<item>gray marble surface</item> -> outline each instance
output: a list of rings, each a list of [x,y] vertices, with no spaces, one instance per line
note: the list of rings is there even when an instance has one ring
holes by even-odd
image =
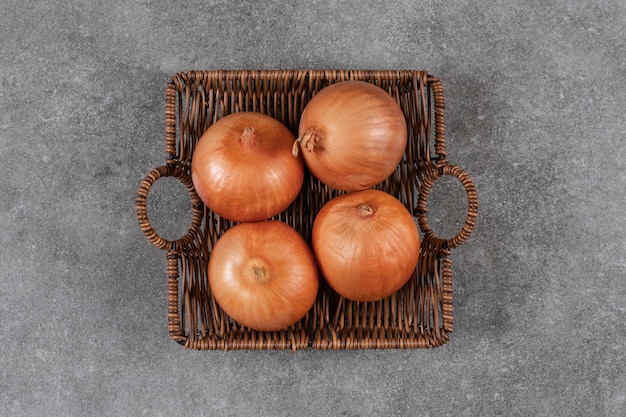
[[[626,88],[626,4],[622,0],[468,1],[228,1],[4,1],[0,5],[0,340],[0,416],[162,416],[185,415],[238,416],[626,416]],[[432,350],[321,352],[196,352],[183,350],[167,336],[165,261],[163,253],[149,244],[139,230],[134,211],[135,192],[142,177],[164,161],[164,85],[178,71],[221,68],[240,69],[304,68],[423,69],[442,78],[447,98],[446,116],[449,159],[467,170],[476,183],[480,201],[479,223],[467,243],[454,251],[455,330],[448,345]],[[189,221],[180,185],[164,182],[155,193],[155,221],[162,234],[176,238]],[[435,230],[446,236],[462,223],[463,194],[453,181],[433,192],[440,210],[431,213]]]

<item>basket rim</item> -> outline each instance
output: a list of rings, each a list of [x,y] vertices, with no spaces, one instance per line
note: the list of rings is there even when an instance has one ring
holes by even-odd
[[[441,80],[425,71],[417,70],[337,70],[291,69],[254,70],[246,69],[219,69],[215,70],[190,70],[173,74],[166,86],[166,163],[149,174],[148,184],[142,182],[136,205],[141,227],[148,239],[156,246],[166,250],[168,266],[168,316],[170,337],[186,347],[203,350],[256,349],[329,349],[435,347],[446,343],[453,328],[452,277],[450,250],[463,244],[471,234],[476,219],[477,199],[471,177],[461,169],[448,162],[445,137],[445,100]],[[442,321],[434,328],[421,327],[405,338],[387,333],[388,328],[369,331],[365,337],[362,328],[344,328],[340,336],[329,329],[328,343],[315,343],[313,335],[295,327],[276,332],[268,339],[258,338],[247,330],[242,330],[244,340],[238,341],[233,339],[217,341],[209,339],[207,335],[186,333],[184,323],[181,319],[179,292],[180,266],[181,259],[187,256],[184,249],[193,239],[191,235],[199,231],[202,205],[194,197],[193,187],[189,187],[188,180],[189,163],[181,161],[177,140],[179,94],[186,92],[194,83],[219,82],[214,86],[229,94],[266,82],[274,83],[269,88],[283,88],[288,81],[303,89],[319,79],[334,82],[350,79],[366,79],[380,82],[399,81],[415,83],[422,95],[428,94],[433,106],[434,155],[432,163],[419,190],[420,198],[415,214],[424,233],[423,250],[437,255],[430,260],[438,263],[440,284],[443,292],[439,301]],[[184,183],[192,196],[194,217],[193,228],[182,238],[176,241],[162,241],[149,226],[145,205],[151,185],[160,177],[172,175]],[[468,192],[468,216],[463,230],[452,239],[441,239],[432,232],[428,223],[426,201],[433,183],[444,175],[453,175],[459,179]],[[395,340],[384,340],[386,336]],[[360,340],[355,334],[361,334]]]

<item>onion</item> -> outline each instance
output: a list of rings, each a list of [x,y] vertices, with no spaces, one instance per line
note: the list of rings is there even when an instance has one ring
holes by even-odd
[[[303,111],[299,125],[299,137],[292,148],[294,156],[298,155],[298,149],[302,146],[305,162],[313,175],[323,183],[338,190],[351,191],[367,189],[385,180],[396,168],[403,156],[407,141],[406,119],[396,101],[382,88],[363,81],[344,81],[325,87],[310,100]]]
[[[410,278],[415,270],[418,258],[420,241],[417,227],[411,214],[396,198],[382,191],[374,190],[364,190],[341,195],[331,200],[322,207],[315,219],[312,231],[312,246],[322,274],[330,286],[339,294],[352,301],[373,301],[389,296],[401,288]]]
[[[303,317],[310,309],[315,301],[318,289],[318,268],[314,257],[309,247],[297,231],[286,224],[277,220],[270,220],[265,222],[243,223],[234,226],[228,230],[217,241],[208,264],[209,286],[217,302],[228,315],[238,322],[252,329],[262,331],[275,331],[293,324]]]
[[[222,217],[239,222],[259,221],[275,216],[285,209],[294,201],[300,190],[304,177],[304,165],[302,159],[291,157],[291,147],[295,138],[288,128],[274,118],[260,113],[248,112],[239,112],[223,117],[208,128],[200,139],[194,152],[191,167],[192,180],[197,194],[207,207]]]

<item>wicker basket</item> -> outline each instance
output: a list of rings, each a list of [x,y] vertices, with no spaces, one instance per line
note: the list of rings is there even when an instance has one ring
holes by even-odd
[[[444,127],[444,96],[440,80],[422,71],[279,70],[265,71],[221,71],[192,71],[174,75],[166,88],[166,162],[146,175],[139,187],[135,206],[139,224],[147,239],[157,247],[166,251],[168,291],[168,327],[170,337],[187,348],[203,350],[260,349],[331,349],[420,348],[436,347],[446,343],[453,328],[453,310],[451,249],[463,244],[473,230],[477,214],[477,194],[471,178],[460,168],[448,163]],[[316,302],[306,316],[292,326],[276,332],[260,332],[249,329],[234,321],[223,312],[212,296],[207,277],[207,264],[213,245],[233,223],[220,218],[205,207],[196,194],[190,178],[191,157],[196,143],[211,123],[228,114],[240,111],[254,111],[270,115],[285,124],[296,136],[301,112],[314,94],[329,84],[348,79],[364,80],[382,87],[396,99],[406,116],[409,138],[404,158],[390,178],[375,187],[396,196],[415,216],[423,233],[418,265],[412,277],[404,287],[386,299],[364,303],[349,301],[335,293],[322,279]],[[191,196],[192,225],[184,236],[174,241],[165,240],[155,232],[148,219],[147,200],[151,187],[158,179],[167,176],[175,177],[183,183]],[[427,218],[427,199],[435,181],[445,175],[455,176],[467,191],[468,211],[464,226],[455,237],[446,240],[434,235]],[[302,190],[293,204],[275,218],[292,226],[310,243],[312,222],[323,204],[341,193],[324,185],[307,173]]]

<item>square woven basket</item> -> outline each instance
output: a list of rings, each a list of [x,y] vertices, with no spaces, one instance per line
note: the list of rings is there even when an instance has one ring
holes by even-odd
[[[465,242],[474,228],[478,207],[477,194],[472,180],[464,170],[447,162],[444,120],[445,101],[441,81],[424,71],[282,70],[257,70],[247,71],[216,70],[212,71],[193,71],[175,74],[166,86],[165,164],[151,171],[141,182],[137,193],[136,212],[140,228],[151,243],[165,251],[167,262],[168,328],[170,337],[187,348],[202,350],[320,349],[425,348],[441,346],[447,342],[453,329],[453,303],[451,250]],[[213,122],[233,112],[248,111],[264,113],[282,122],[297,136],[300,115],[310,99],[325,86],[345,80],[360,80],[372,83],[384,89],[397,101],[406,117],[408,140],[404,158],[388,179],[374,187],[396,196],[415,217],[423,234],[418,263],[414,274],[404,287],[385,299],[373,302],[353,302],[338,295],[321,279],[316,303],[300,321],[280,331],[260,332],[249,329],[228,317],[213,298],[208,284],[207,267],[212,248],[222,234],[235,224],[219,217],[205,207],[195,192],[190,175],[193,151],[200,137]],[[176,241],[165,240],[155,232],[148,219],[147,202],[151,187],[158,179],[167,176],[175,177],[183,183],[191,197],[192,223],[185,235]],[[430,228],[427,217],[427,200],[435,181],[445,175],[456,176],[466,191],[468,202],[465,223],[457,235],[450,239],[439,238]],[[310,245],[313,220],[322,205],[342,193],[326,186],[306,172],[304,184],[295,202],[275,218],[293,226]]]

